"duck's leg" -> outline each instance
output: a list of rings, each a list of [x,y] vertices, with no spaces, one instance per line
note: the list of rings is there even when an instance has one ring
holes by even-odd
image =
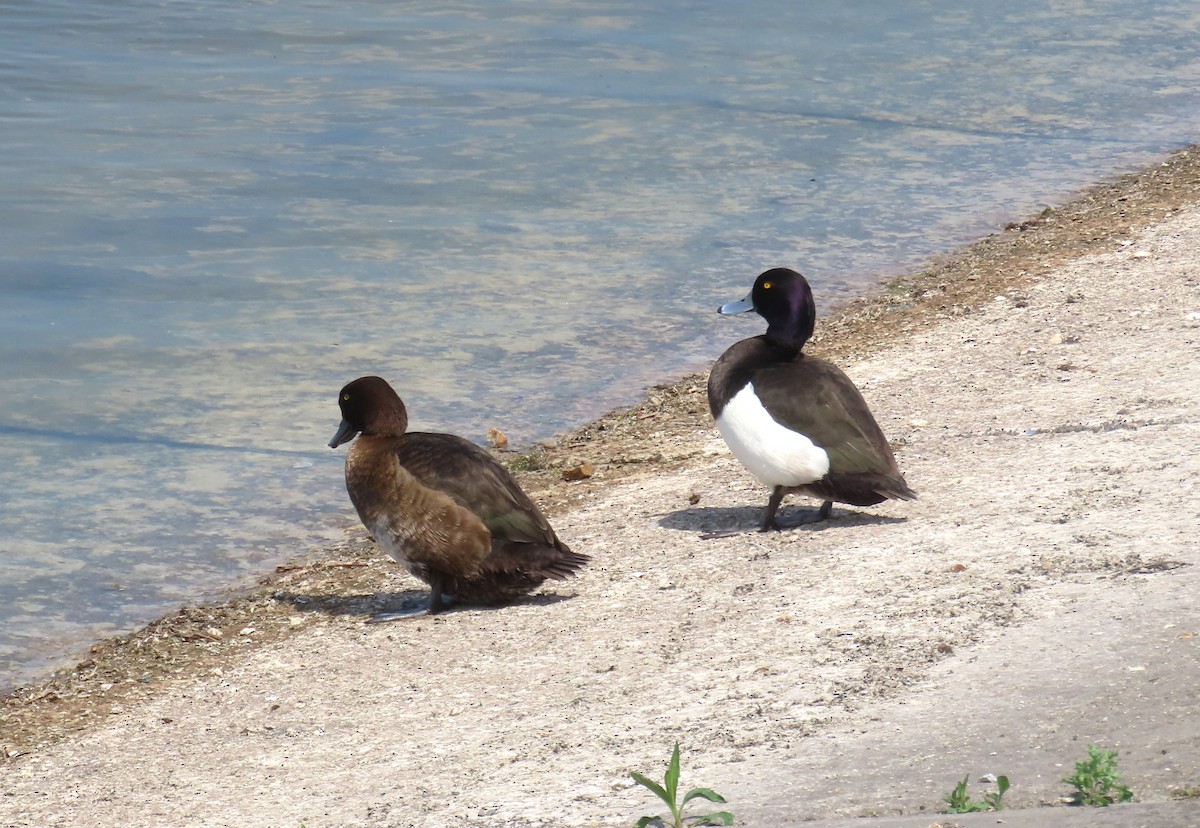
[[[433,615],[455,605],[456,601],[450,596],[445,595],[443,580],[440,576],[435,576],[430,580],[431,591],[425,607],[413,608],[391,612],[383,612],[374,614],[368,619],[368,623],[378,623],[415,618],[427,615]]]
[[[825,500],[817,510],[804,512],[798,519],[782,524],[772,519],[770,527],[765,526],[759,531],[764,531],[768,528],[781,531],[821,522],[829,519],[833,503],[831,500]]]
[[[759,529],[760,533],[772,530],[778,531],[780,528],[776,521],[775,517],[785,492],[783,486],[776,486],[773,490],[763,514],[762,520]]]
[[[435,615],[451,605],[442,599],[442,588],[443,590],[442,576],[438,575],[434,575],[430,580],[430,605],[425,612]]]
[[[831,500],[825,500],[819,509],[814,512],[809,512],[803,515],[793,526],[797,526],[822,522],[829,519],[833,503]]]
[[[763,513],[758,532],[779,531],[793,526],[780,526],[776,520],[776,515],[785,493],[784,486],[775,486]],[[735,536],[744,533],[742,529],[731,529],[712,532],[705,532],[700,535],[701,539],[715,539]],[[806,522],[813,522],[824,518],[815,518]],[[829,512],[823,506],[825,518]]]

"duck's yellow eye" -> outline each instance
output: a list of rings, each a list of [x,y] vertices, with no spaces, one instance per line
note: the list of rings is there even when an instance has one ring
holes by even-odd
[[[772,283],[768,281],[762,284],[762,288],[765,289],[769,289],[772,287]]]
[[[348,393],[344,393],[342,397],[343,401],[349,401],[351,397],[352,396]]]

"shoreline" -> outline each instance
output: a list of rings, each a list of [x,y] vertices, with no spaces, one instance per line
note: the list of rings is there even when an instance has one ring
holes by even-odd
[[[131,634],[96,645],[81,665],[0,698],[0,763],[15,767],[60,743],[94,731],[110,720],[203,677],[221,675],[241,662],[295,636],[327,627],[331,632],[372,611],[381,599],[413,586],[357,532],[344,543],[321,551],[317,557],[265,576],[249,594],[210,604],[186,607]],[[944,324],[978,313],[998,297],[1030,292],[1057,268],[1091,254],[1119,251],[1130,236],[1162,222],[1200,201],[1200,148],[1193,146],[1150,168],[1096,185],[1063,206],[1046,210],[941,259],[922,272],[892,281],[878,294],[853,301],[831,318],[820,318],[812,350],[843,365],[864,363],[898,344],[916,340]],[[700,375],[650,389],[645,400],[630,408],[613,412],[548,446],[508,459],[526,489],[552,519],[588,508],[624,484],[667,475],[711,461],[713,435]],[[592,477],[578,482],[562,481],[562,470],[585,463],[593,467]],[[749,504],[759,507],[759,493],[751,489]],[[573,583],[553,591],[569,595]],[[902,445],[899,458],[903,468],[907,459]]]
[[[1056,207],[1008,224],[1006,228],[936,259],[920,273],[902,275],[882,284],[880,290],[851,301],[830,317],[823,317],[818,304],[818,324],[809,351],[840,363],[857,361],[937,322],[971,311],[1004,290],[1024,286],[1055,265],[1107,247],[1113,240],[1162,220],[1200,197],[1200,146],[1183,147],[1156,165],[1099,182]],[[704,375],[692,375],[648,389],[644,400],[606,414],[577,430],[513,456],[500,455],[532,497],[551,518],[590,491],[648,467],[667,467],[696,457],[694,432],[709,428]],[[143,638],[178,637],[184,644],[226,641],[228,629],[258,615],[262,590],[289,585],[299,572],[315,571],[327,574],[328,585],[344,584],[344,593],[377,580],[346,577],[347,571],[372,568],[365,561],[374,556],[366,540],[347,538],[346,543],[308,550],[301,558],[307,563],[283,565],[261,577],[255,587],[237,591],[231,597],[183,607],[132,632],[96,643],[77,667],[54,670],[45,677],[0,694],[0,747],[19,745],[23,740],[7,732],[14,709],[80,694],[82,684],[107,675],[101,684],[121,681],[121,673],[136,672],[118,664],[102,665],[105,660],[123,661],[121,650]],[[661,431],[669,444],[687,446],[667,453],[641,445],[646,422],[671,419]],[[568,483],[561,479],[561,470],[589,462],[596,471],[590,479]],[[173,652],[167,659],[171,670],[189,656]],[[194,652],[201,667],[212,661],[194,647],[182,648]],[[221,636],[210,633],[215,623]]]

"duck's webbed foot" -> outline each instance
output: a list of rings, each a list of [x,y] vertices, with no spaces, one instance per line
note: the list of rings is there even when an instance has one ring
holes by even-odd
[[[768,524],[768,515],[763,516],[762,526],[758,528],[758,532],[767,532],[772,529],[776,532],[782,532],[786,529],[792,529],[812,523],[819,523],[829,520],[829,512],[833,510],[833,500],[828,500],[821,504],[821,508],[803,512],[796,520],[783,523],[775,520],[774,512],[770,512]],[[770,509],[769,503],[766,508]]]
[[[776,486],[773,490],[763,514],[758,532],[779,531],[781,528],[776,519],[776,514],[781,503],[785,492],[783,486]]]
[[[804,512],[796,519],[783,524],[774,523],[773,528],[780,531],[795,528],[806,525],[819,523],[829,519],[831,513],[833,502],[826,499],[818,509]]]
[[[424,616],[431,616],[454,606],[459,602],[452,596],[444,594],[441,579],[434,579],[431,584],[431,591],[425,607],[410,607],[396,611],[375,613],[368,619],[368,623],[379,623],[416,618]]]
[[[781,523],[776,516],[786,489],[778,485],[772,492],[758,528],[757,532],[784,531],[796,528],[800,526],[822,522],[830,518],[833,502],[826,499],[818,509],[804,512],[796,519]],[[705,540],[735,536],[741,534],[746,530],[731,529],[702,533],[700,537]]]
[[[368,618],[366,622],[371,624],[418,618],[430,614],[426,607],[411,607],[403,610],[396,611],[375,613]]]

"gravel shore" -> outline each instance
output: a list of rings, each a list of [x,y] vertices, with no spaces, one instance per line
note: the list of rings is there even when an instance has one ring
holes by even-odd
[[[682,381],[599,430],[626,435],[619,444],[579,435],[530,465],[543,467],[526,478],[565,541],[594,560],[577,580],[551,586],[525,603],[381,625],[363,623],[372,607],[422,590],[356,536],[321,564],[306,565],[208,622],[195,607],[180,616],[211,639],[192,658],[155,672],[138,660],[79,704],[70,693],[96,679],[96,663],[8,698],[0,724],[5,766],[0,786],[0,824],[16,826],[627,826],[659,804],[628,778],[631,769],[659,778],[675,741],[683,747],[683,786],[709,786],[726,796],[739,825],[994,825],[998,815],[940,817],[941,798],[966,776],[975,799],[994,787],[975,780],[987,773],[1008,775],[1009,825],[1200,825],[1200,567],[1200,211],[1194,182],[1147,221],[1077,241],[1086,247],[973,279],[961,257],[953,281],[968,291],[981,280],[991,291],[931,313],[919,282],[824,328],[817,346],[836,357],[865,394],[920,501],[835,510],[831,522],[782,533],[752,532],[767,494],[731,457],[704,416],[700,379]],[[1137,799],[1101,816],[1063,807],[1063,781],[1091,743],[1118,750],[1123,779]],[[563,483],[559,466],[595,459],[593,479]],[[156,639],[149,633],[96,654],[102,668],[113,649],[153,651]],[[334,595],[325,576],[352,572],[367,579]],[[746,532],[706,541],[704,533],[739,528]],[[730,341],[759,331],[730,325]],[[786,509],[816,505],[793,497]]]

